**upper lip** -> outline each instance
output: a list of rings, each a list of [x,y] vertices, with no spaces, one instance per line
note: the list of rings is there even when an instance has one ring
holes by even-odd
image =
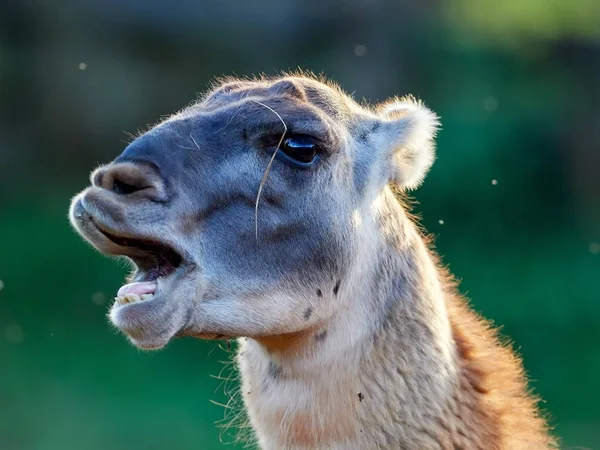
[[[90,220],[95,228],[107,239],[119,247],[115,249],[111,249],[110,253],[125,256],[131,259],[138,268],[142,279],[153,279],[170,274],[182,264],[184,260],[182,253],[177,250],[174,246],[162,240],[140,236],[124,235],[115,233],[107,230],[98,224],[96,220],[90,216]]]

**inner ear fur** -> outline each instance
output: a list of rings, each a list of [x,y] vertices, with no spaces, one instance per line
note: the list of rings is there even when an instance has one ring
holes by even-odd
[[[395,98],[381,105],[377,111],[383,123],[381,129],[384,152],[390,168],[390,182],[404,189],[409,189],[418,187],[435,160],[435,137],[440,125],[439,118],[436,114],[414,98],[410,96],[402,98]]]

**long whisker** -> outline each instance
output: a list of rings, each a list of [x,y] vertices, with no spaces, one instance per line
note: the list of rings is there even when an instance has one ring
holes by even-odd
[[[200,147],[199,146],[195,140],[191,133],[190,134],[189,136],[197,148],[200,150]]]
[[[270,160],[266,168],[261,181],[259,187],[255,203],[255,237],[258,244],[258,209],[260,198],[262,191],[264,185],[269,175],[272,164],[287,132],[287,127],[284,121],[280,115],[274,110],[270,107],[256,100],[250,100],[258,104],[273,112],[277,116],[283,125],[284,131]]]

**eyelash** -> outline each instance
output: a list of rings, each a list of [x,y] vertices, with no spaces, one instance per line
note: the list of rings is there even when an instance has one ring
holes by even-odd
[[[319,155],[322,151],[322,147],[320,141],[312,136],[300,134],[290,134],[285,135],[283,141],[280,137],[269,147],[275,147],[281,140],[281,144],[277,152],[276,158],[281,161],[289,164],[298,168],[308,168],[313,166],[319,159]],[[275,136],[271,136],[268,141],[274,140]]]

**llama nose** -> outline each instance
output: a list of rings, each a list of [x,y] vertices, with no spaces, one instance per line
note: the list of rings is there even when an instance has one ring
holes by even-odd
[[[127,162],[123,163],[115,163],[101,167],[92,173],[91,178],[92,185],[115,193],[121,196],[130,196],[145,197],[153,201],[164,202],[168,200],[164,181],[156,169],[151,165],[143,163],[134,163]]]

